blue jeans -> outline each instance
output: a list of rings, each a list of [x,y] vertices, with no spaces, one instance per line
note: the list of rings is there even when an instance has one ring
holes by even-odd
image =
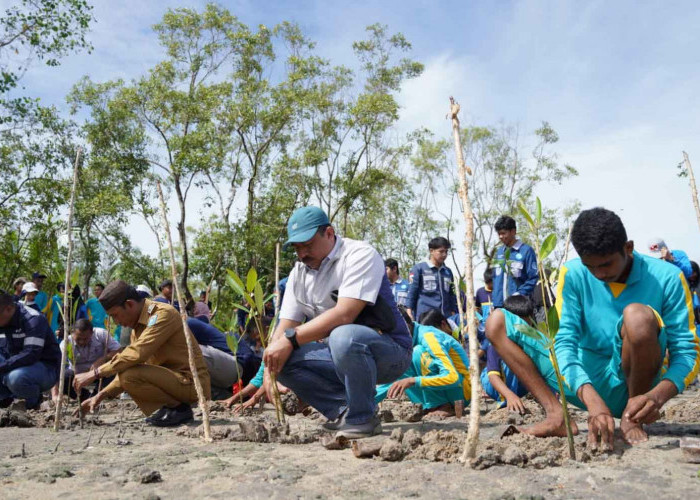
[[[40,402],[41,393],[52,388],[60,377],[57,369],[42,362],[38,361],[30,365],[17,368],[11,371],[0,374],[0,399],[4,399],[12,397],[18,399],[25,399],[27,408],[35,408]]]
[[[292,353],[278,377],[279,381],[293,391],[302,400],[309,404],[331,420],[337,418],[344,409],[348,409],[345,419],[348,424],[359,424],[367,422],[373,417],[377,405],[374,400],[377,385],[396,381],[411,364],[411,350],[400,346],[389,337],[364,326],[351,324],[335,328],[327,339],[327,343],[311,343],[303,345]]]

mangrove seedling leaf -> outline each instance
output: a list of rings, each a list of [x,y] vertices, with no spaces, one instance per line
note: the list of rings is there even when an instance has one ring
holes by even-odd
[[[556,335],[559,328],[559,319],[558,312],[556,306],[551,306],[548,311],[547,314],[549,329],[549,336],[552,340]]]
[[[542,219],[542,206],[541,201],[539,197],[537,197],[536,200],[536,219],[538,227],[540,226]]]
[[[535,224],[530,214],[522,201],[520,201],[519,204],[519,210],[523,216],[526,220],[531,229],[534,231],[536,228]]]
[[[552,233],[545,238],[541,246],[540,250],[539,261],[543,262],[546,258],[554,249],[556,245],[557,241],[556,234]]]
[[[245,288],[241,279],[235,271],[227,269],[227,274],[226,281],[229,286],[240,295],[245,296]]]
[[[257,271],[253,268],[251,268],[248,272],[246,282],[246,288],[249,293],[253,293],[255,286],[257,283]]]
[[[543,334],[531,326],[523,323],[515,324],[515,328],[521,333],[529,337],[541,342],[545,341]]]
[[[231,332],[227,332],[226,335],[226,341],[227,345],[233,354],[235,355],[237,352],[239,344],[239,339],[237,335],[235,333]]]
[[[259,282],[254,283],[254,289],[253,298],[255,302],[255,306],[260,316],[264,316],[264,293],[261,286]]]

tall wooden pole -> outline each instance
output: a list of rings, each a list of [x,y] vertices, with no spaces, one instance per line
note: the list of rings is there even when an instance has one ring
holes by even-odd
[[[684,162],[689,178],[689,182],[692,194],[692,199],[694,206],[699,227],[700,227],[700,205],[698,199],[698,193],[695,179],[691,164],[687,153],[683,151]]]
[[[72,231],[72,223],[74,211],[75,198],[77,187],[78,174],[80,158],[82,153],[82,148],[78,147],[74,164],[73,179],[67,224],[68,249],[65,276],[64,301],[64,315],[63,313],[64,325],[63,339],[64,347],[61,357],[61,361],[59,377],[59,397],[56,406],[54,421],[54,431],[59,432],[65,381],[65,374],[68,342],[68,338],[70,331],[70,325],[71,313],[67,298],[71,287],[70,279],[73,248]],[[78,394],[78,406],[80,410],[80,400]]]
[[[165,203],[160,182],[156,181],[157,188],[160,204],[161,214],[166,232],[169,249],[173,287],[180,307],[180,313],[188,350],[188,356],[189,364],[198,398],[198,402],[202,412],[204,432],[205,441],[212,442],[210,427],[208,403],[206,399],[196,365],[195,360],[193,343],[195,342],[194,338],[187,323],[186,305],[181,295],[176,266],[174,251]]]
[[[472,176],[472,171],[466,164],[464,160],[460,132],[460,124],[458,116],[460,105],[450,96],[450,114],[452,125],[455,151],[459,175],[459,194],[463,209],[463,215],[465,222],[465,236],[464,240],[465,254],[465,268],[463,273],[466,286],[467,312],[467,330],[469,341],[469,352],[471,393],[470,414],[466,445],[461,459],[464,463],[475,457],[479,436],[480,421],[481,391],[479,368],[477,330],[474,299],[473,260],[474,223],[472,207],[468,187],[468,176]]]

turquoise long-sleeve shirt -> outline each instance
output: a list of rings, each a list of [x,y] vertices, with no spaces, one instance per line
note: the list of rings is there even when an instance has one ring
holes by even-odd
[[[258,388],[262,387],[264,378],[264,367],[265,369],[264,362],[262,362],[256,374],[253,379],[251,379],[249,383],[254,386]]]
[[[413,337],[413,346],[420,345],[429,356],[425,356],[421,361],[421,375],[415,378],[415,387],[437,387],[451,385],[458,381],[460,374],[463,378],[463,384],[466,384],[465,391],[465,397],[470,395],[469,362],[466,353],[460,343],[451,336],[433,327],[418,324],[414,322]],[[470,400],[469,396],[464,398]]]
[[[105,321],[106,323],[107,314],[104,308],[96,297],[91,297],[93,298],[88,299],[85,305],[86,305],[88,318],[91,322],[94,327],[106,328]]]
[[[611,357],[613,351],[617,324],[626,306],[633,303],[640,303],[650,306],[660,315],[665,327],[669,357],[669,366],[661,378],[669,380],[676,385],[679,393],[697,376],[700,365],[700,347],[694,321],[692,295],[682,272],[676,267],[662,260],[645,256],[634,251],[632,268],[626,283],[606,283],[599,280],[577,259],[568,262],[561,269],[556,302],[560,317],[560,326],[555,341],[555,349],[562,373],[575,394],[582,385],[592,382],[585,370],[585,360],[597,356]]]

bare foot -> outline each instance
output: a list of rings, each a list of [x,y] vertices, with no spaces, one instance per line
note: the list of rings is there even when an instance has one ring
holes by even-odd
[[[436,408],[427,410],[425,414],[424,418],[430,420],[430,419],[441,420],[445,418],[450,417],[455,415],[454,411],[451,405],[447,404]]]
[[[538,437],[566,437],[567,435],[566,427],[564,423],[563,415],[559,416],[547,416],[546,419],[531,426],[523,428],[518,428],[520,432]],[[573,435],[578,435],[578,428],[576,424],[573,420],[570,420]]]
[[[620,422],[620,427],[624,440],[631,445],[639,444],[648,440],[648,435],[643,429],[642,424],[638,424],[633,422],[628,419],[623,417]]]

